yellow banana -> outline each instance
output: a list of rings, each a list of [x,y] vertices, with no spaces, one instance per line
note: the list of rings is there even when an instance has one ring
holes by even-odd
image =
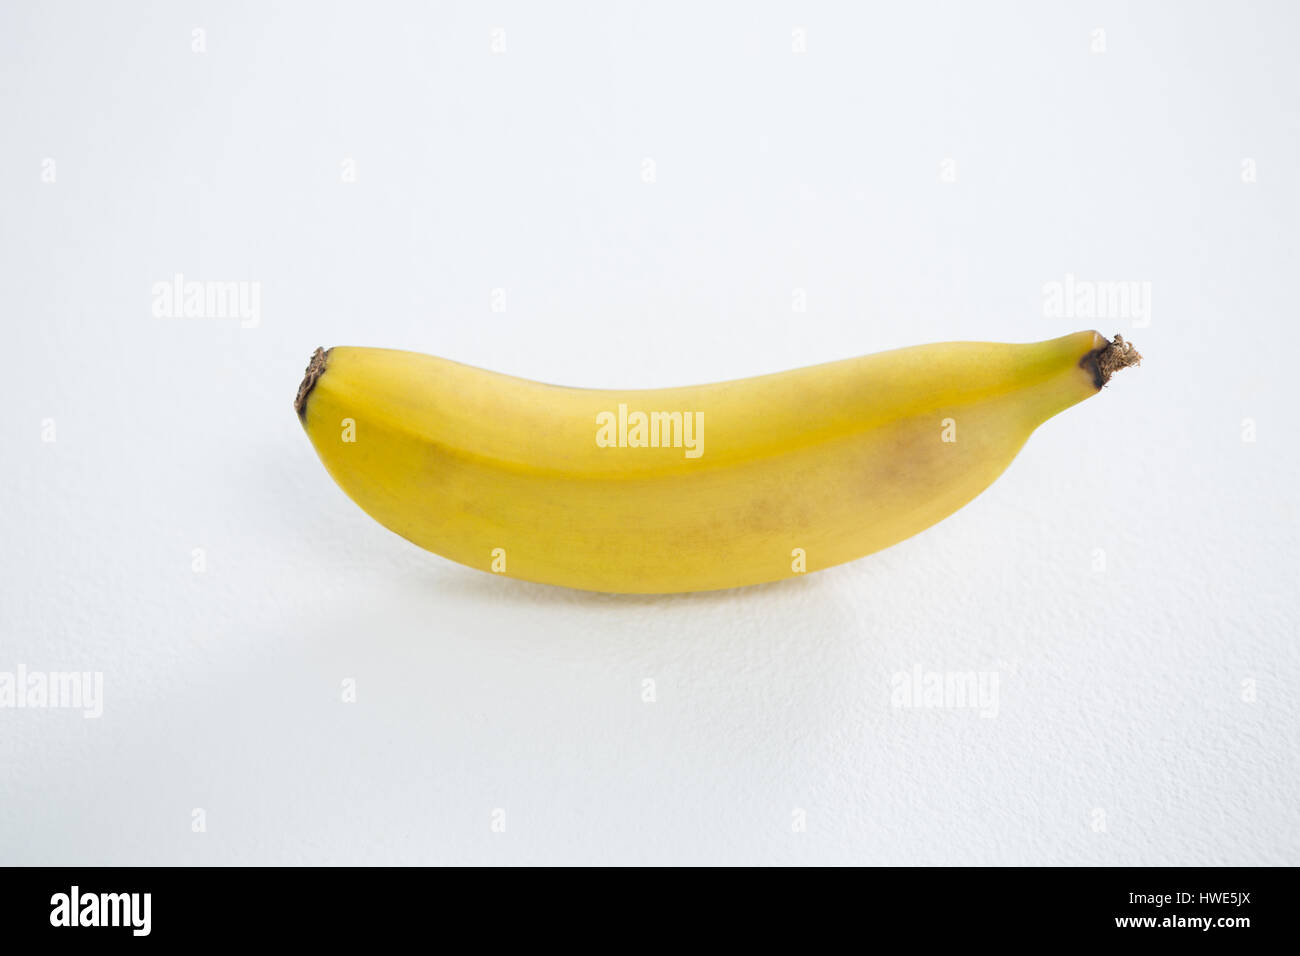
[[[720,589],[776,580],[857,559],[914,535],[967,504],[1004,470],[1038,424],[1099,391],[1113,372],[1141,359],[1130,343],[1085,331],[1034,344],[959,342],[914,347],[743,380],[660,390],[616,391],[563,388],[511,377],[416,353],[345,346],[315,353],[294,403],[304,428],[331,476],[358,505],[383,525],[425,548],[468,566],[523,579],[595,591],[657,593]]]

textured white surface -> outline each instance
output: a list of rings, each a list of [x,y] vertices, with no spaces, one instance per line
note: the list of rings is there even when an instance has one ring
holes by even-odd
[[[1300,103],[1295,5],[879,5],[647,5],[634,12],[517,4],[353,7],[6,3],[0,11],[0,289],[9,361],[3,378],[0,669],[103,671],[105,712],[97,721],[66,710],[0,709],[0,863],[617,862],[1243,864],[1300,862],[1297,757],[1296,279],[1300,246]],[[883,554],[790,583],[711,595],[650,598],[595,596],[495,579],[427,555],[370,521],[327,479],[289,407],[306,358],[316,344],[406,347],[537,379],[589,386],[672,385],[749,375],[931,340],[1037,340],[1092,326],[1134,338],[1148,362],[1042,428],[1000,482],[957,516]],[[152,317],[151,284],[175,275],[262,282],[260,325]],[[1151,282],[1151,322],[1043,318],[1043,284],[1066,275]],[[997,672],[997,713],[892,706],[895,673]]]

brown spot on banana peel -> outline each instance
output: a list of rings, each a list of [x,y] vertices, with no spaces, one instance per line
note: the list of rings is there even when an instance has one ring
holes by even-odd
[[[1117,333],[1113,340],[1102,347],[1086,354],[1079,364],[1093,374],[1095,386],[1099,390],[1105,386],[1116,371],[1140,364],[1142,358],[1131,342],[1127,342]]]
[[[318,347],[313,354],[299,388],[294,402],[294,406],[300,420],[305,424],[305,412],[307,400],[316,383],[325,371],[330,350]]]

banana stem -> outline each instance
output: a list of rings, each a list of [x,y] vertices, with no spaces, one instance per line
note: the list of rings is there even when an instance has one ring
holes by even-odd
[[[322,348],[318,347],[313,354],[301,383],[294,402],[294,406],[299,418],[305,422],[305,411],[307,399],[318,380],[325,370],[328,352]]]
[[[1117,333],[1112,341],[1101,348],[1088,353],[1080,364],[1092,371],[1097,389],[1105,386],[1116,371],[1140,364],[1142,358],[1131,342],[1127,342]]]

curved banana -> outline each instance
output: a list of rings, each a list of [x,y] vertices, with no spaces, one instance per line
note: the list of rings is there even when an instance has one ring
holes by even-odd
[[[1034,344],[960,342],[913,347],[750,379],[674,389],[621,391],[563,388],[515,378],[416,353],[351,347],[316,350],[294,405],[329,474],[358,505],[383,525],[425,548],[468,566],[523,579],[595,591],[657,593],[719,589],[771,581],[846,562],[892,545],[936,523],[974,498],[1004,470],[1039,423],[1101,390],[1113,371],[1140,361],[1131,344],[1085,331]]]

